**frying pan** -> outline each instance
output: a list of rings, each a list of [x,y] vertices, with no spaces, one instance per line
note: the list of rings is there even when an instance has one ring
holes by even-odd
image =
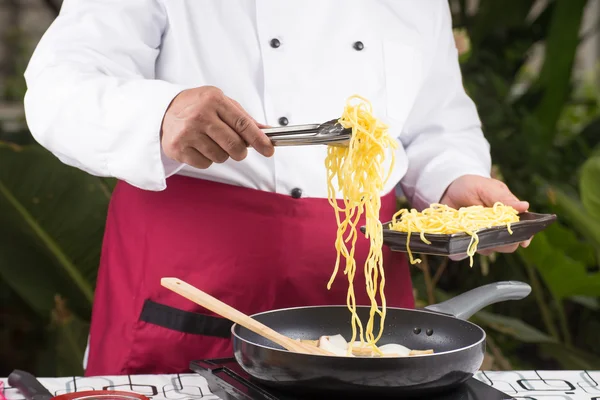
[[[90,400],[94,399],[111,400],[151,400],[146,396],[135,393],[122,391],[100,390],[94,390],[68,393],[56,396],[53,396],[34,376],[27,372],[19,370],[15,370],[8,376],[8,382],[10,386],[18,389],[27,400]]]
[[[307,393],[355,395],[384,396],[424,395],[452,389],[470,378],[481,367],[485,351],[485,330],[466,320],[485,306],[498,302],[525,298],[531,291],[531,286],[517,281],[504,281],[478,287],[439,304],[429,306],[422,310],[395,308],[387,308],[384,332],[378,344],[397,343],[415,350],[433,349],[435,353],[401,358],[341,357],[290,352],[238,324],[232,326],[234,356],[241,367],[260,383],[282,390]],[[252,317],[278,332],[295,339],[317,339],[321,336],[341,334],[348,342],[351,337],[350,311],[345,306],[321,306],[281,309],[256,314]],[[370,306],[357,307],[357,312],[363,322],[368,319]]]

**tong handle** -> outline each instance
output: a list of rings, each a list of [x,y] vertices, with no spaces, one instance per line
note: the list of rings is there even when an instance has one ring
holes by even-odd
[[[338,124],[338,120],[334,119],[321,124],[311,124],[280,127],[263,129],[263,131],[271,140],[275,146],[315,145],[320,144],[346,143],[352,130],[343,128]]]
[[[317,134],[320,124],[308,124],[304,125],[299,125],[270,128],[263,129],[263,131],[268,137],[272,137],[278,135],[285,135],[308,134]]]
[[[297,125],[263,129],[263,131],[275,146],[291,146],[309,144],[319,133],[320,124],[310,124],[308,125]]]

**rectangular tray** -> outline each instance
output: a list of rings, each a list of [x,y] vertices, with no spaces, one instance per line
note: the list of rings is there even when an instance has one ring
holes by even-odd
[[[479,239],[477,250],[487,249],[521,242],[527,240],[537,233],[545,229],[557,219],[556,214],[543,214],[527,212],[519,215],[521,221],[511,224],[512,236],[508,231],[505,225],[483,229],[477,232]],[[469,245],[471,241],[471,236],[465,233],[447,234],[425,234],[426,239],[432,243],[428,244],[421,240],[419,233],[412,232],[410,240],[410,251],[414,254],[422,254],[446,256],[466,254]],[[408,233],[395,231],[388,228],[391,220],[383,224],[383,241],[392,251],[407,252],[406,243]],[[359,229],[364,234],[367,227],[363,226]]]

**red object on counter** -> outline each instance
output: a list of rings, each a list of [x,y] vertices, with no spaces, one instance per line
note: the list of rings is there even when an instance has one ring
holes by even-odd
[[[115,188],[109,209],[93,311],[87,376],[100,375],[177,373],[189,371],[188,365],[191,360],[232,356],[229,322],[161,286],[160,279],[165,276],[176,276],[249,315],[272,309],[311,305],[346,304],[348,285],[343,264],[330,291],[326,286],[334,267],[336,256],[334,244],[337,228],[333,209],[326,199],[299,198],[180,176],[168,178],[168,188],[162,192],[143,191],[121,181]],[[408,264],[404,255],[384,248],[384,262],[386,273],[386,296],[388,306],[414,308],[414,302]],[[359,232],[356,253],[358,269],[355,279],[356,304],[370,305],[361,268],[368,253],[368,240]],[[390,220],[396,209],[394,192],[382,197],[381,220]]]
[[[137,393],[129,392],[117,391],[102,390],[98,391],[85,391],[68,393],[56,396],[50,400],[150,400],[150,398],[146,396]]]
[[[97,390],[75,391],[54,396],[36,377],[26,371],[18,370],[14,370],[8,377],[9,386],[16,388],[26,400],[111,400],[150,400],[150,398],[144,395],[132,392],[111,390]],[[0,381],[0,388],[3,386]]]

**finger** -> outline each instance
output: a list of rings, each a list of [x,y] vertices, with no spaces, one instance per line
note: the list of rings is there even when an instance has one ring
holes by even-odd
[[[531,238],[525,241],[520,244],[522,246],[520,247],[527,248],[529,246],[533,238],[532,236]]]
[[[519,246],[519,244],[513,244],[511,245],[501,246],[496,248],[483,250],[479,253],[486,255],[490,255],[492,252],[507,253],[512,253],[516,251]],[[488,254],[484,254],[485,251]]]
[[[461,254],[451,255],[449,256],[450,260],[455,261],[460,261],[465,259],[469,256],[465,253]]]
[[[478,252],[480,254],[484,256],[488,256],[494,253],[495,252],[494,249],[486,249]]]
[[[271,126],[260,123],[253,117],[242,107],[240,103],[235,100],[231,98],[229,98],[234,104],[239,109],[243,112],[247,114],[254,122],[257,126],[257,127],[261,129],[270,128]]]
[[[212,165],[212,161],[207,158],[199,152],[195,148],[191,147],[186,147],[181,156],[179,161],[180,161],[190,166],[200,169],[206,169]]]
[[[274,151],[273,145],[269,138],[261,131],[249,115],[240,109],[231,101],[226,97],[217,108],[217,112],[220,118],[238,134],[252,147],[264,156],[269,157],[273,155]]]
[[[205,134],[199,134],[194,136],[193,140],[190,143],[192,146],[194,148],[207,159],[215,163],[224,163],[229,157],[228,153],[220,146],[210,137]]]
[[[216,122],[207,127],[206,130],[207,135],[225,152],[235,161],[242,161],[247,155],[247,145],[243,139],[232,129],[222,121],[216,121]]]
[[[529,207],[529,203],[525,201],[520,201],[503,182],[494,179],[492,180],[488,180],[487,183],[478,187],[478,194],[485,206],[489,207],[493,206],[496,202],[500,202],[507,206],[511,206],[519,212],[523,212],[527,211]]]
[[[512,206],[514,209],[520,213],[527,212],[529,208],[529,203],[526,201],[518,201],[517,203],[509,204],[505,204]]]

